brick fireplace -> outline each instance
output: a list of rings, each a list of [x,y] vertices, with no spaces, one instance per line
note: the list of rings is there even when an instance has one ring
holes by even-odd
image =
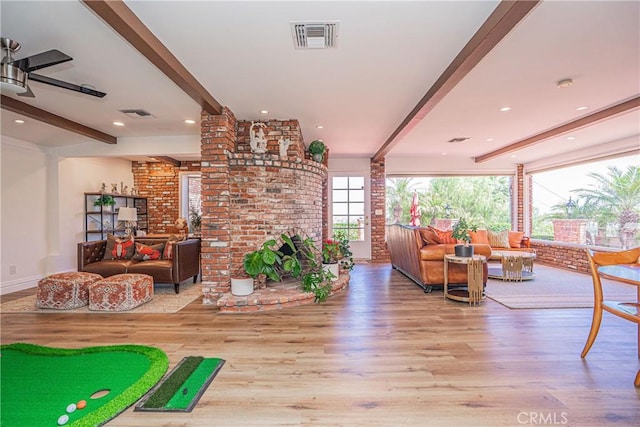
[[[326,165],[315,162],[306,156],[302,134],[297,120],[273,120],[265,122],[264,133],[267,141],[265,154],[256,154],[251,152],[249,131],[252,123],[237,119],[226,107],[221,115],[202,114],[202,158],[201,162],[202,208],[202,276],[204,303],[214,303],[224,292],[230,292],[230,277],[242,272],[242,260],[245,254],[256,249],[268,239],[279,237],[281,233],[294,228],[300,228],[319,245],[322,237],[323,187],[327,173]],[[278,143],[282,138],[290,141],[285,155],[281,156]]]

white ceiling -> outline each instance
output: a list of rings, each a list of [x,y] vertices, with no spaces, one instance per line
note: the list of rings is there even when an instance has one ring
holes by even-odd
[[[433,84],[495,8],[498,1],[329,2],[159,1],[126,1],[129,7],[220,104],[228,106],[239,119],[299,119],[306,142],[322,138],[331,150],[331,158],[372,157]],[[387,158],[419,157],[466,161],[525,138],[634,97],[640,94],[640,1],[615,2],[546,1],[540,4],[443,99],[424,119],[387,154]],[[40,70],[40,74],[78,84],[89,84],[108,94],[101,99],[33,82],[31,87],[37,98],[15,98],[37,107],[117,137],[199,136],[199,125],[185,125],[184,118],[200,119],[200,107],[80,1],[1,1],[1,36],[12,38],[23,45],[15,57],[20,58],[55,48],[73,57],[73,61]],[[640,112],[636,110],[570,134],[577,139],[568,141],[565,135],[485,162],[493,169],[512,169],[516,163],[540,162],[605,144],[618,149],[617,140],[638,141],[640,130]],[[87,141],[84,137],[27,119],[22,126],[13,122],[17,115],[2,109],[2,134],[43,145],[69,145]],[[289,22],[339,20],[339,37],[336,49],[294,50]],[[142,108],[152,113],[155,119],[132,119],[117,111],[128,108]],[[573,86],[559,90],[556,81],[573,78]],[[450,144],[445,141],[455,137],[471,137],[466,143]],[[113,127],[113,120],[124,121],[125,127]],[[511,106],[511,112],[499,112],[502,106]],[[197,151],[181,158],[198,158]],[[576,111],[576,106],[589,106],[586,111]],[[167,154],[162,152],[149,152],[150,156]]]

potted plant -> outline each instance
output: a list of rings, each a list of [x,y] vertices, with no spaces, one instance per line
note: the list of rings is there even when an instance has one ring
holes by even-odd
[[[320,140],[315,140],[310,143],[309,147],[309,151],[312,155],[313,160],[317,161],[318,162],[322,162],[324,158],[324,154],[326,150],[325,144]]]
[[[302,265],[297,253],[302,250],[297,248],[290,237],[286,234],[282,234],[281,239],[290,249],[291,254],[285,255],[279,250],[274,247],[277,243],[275,239],[271,239],[267,241],[256,251],[246,254],[243,261],[243,266],[247,274],[258,281],[259,287],[266,287],[266,279],[268,278],[274,281],[281,281],[280,271],[289,273],[294,277],[299,277],[302,272]],[[307,248],[308,242],[303,242],[304,247]]]
[[[192,208],[191,207],[189,216],[190,218],[190,226],[194,233],[199,233],[201,228],[201,224],[202,218],[201,213],[197,210]]]
[[[340,250],[340,244],[338,240],[328,239],[323,242],[322,251],[322,255],[323,269],[330,271],[333,276],[333,280],[337,280],[339,273],[339,266],[338,261],[342,258],[342,254]]]
[[[477,226],[468,224],[465,218],[460,218],[458,222],[453,226],[452,231],[452,237],[454,238],[459,242],[463,242],[463,244],[459,244],[455,246],[455,255],[462,257],[469,257],[473,256],[473,246],[469,245],[471,238],[470,231],[477,231]]]
[[[350,271],[354,268],[354,263],[353,254],[350,248],[349,240],[345,231],[337,231],[334,235],[334,239],[338,241],[341,258],[339,261],[340,267],[342,270],[346,270]]]
[[[111,210],[112,208],[116,203],[115,199],[110,195],[105,194],[101,194],[94,202],[94,206],[101,206],[103,210]]]

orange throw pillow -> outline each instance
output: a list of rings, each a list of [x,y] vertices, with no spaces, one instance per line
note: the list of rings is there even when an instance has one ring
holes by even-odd
[[[452,230],[439,230],[435,228],[433,228],[438,237],[438,240],[443,244],[453,244],[458,243],[456,239],[452,237]]]
[[[509,230],[508,235],[509,243],[511,248],[520,248],[521,246],[521,241],[524,235],[524,232],[510,231]]]
[[[440,243],[439,239],[437,235],[432,227],[427,227],[425,228],[421,228],[420,230],[420,234],[423,241],[425,245],[435,245]]]
[[[470,230],[469,233],[471,237],[471,243],[474,244],[485,244],[489,245],[488,232],[486,229],[479,229],[475,232]]]

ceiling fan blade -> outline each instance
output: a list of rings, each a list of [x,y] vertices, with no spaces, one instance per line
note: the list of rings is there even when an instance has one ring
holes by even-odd
[[[40,69],[73,60],[71,57],[55,49],[13,61],[13,64],[22,70],[28,72],[34,71]]]
[[[107,94],[87,87],[77,85],[37,74],[29,73],[29,78],[31,81],[35,81],[70,90],[102,98]]]
[[[27,84],[27,91],[22,93],[18,93],[17,95],[23,97],[35,98],[35,96],[30,87]]]

